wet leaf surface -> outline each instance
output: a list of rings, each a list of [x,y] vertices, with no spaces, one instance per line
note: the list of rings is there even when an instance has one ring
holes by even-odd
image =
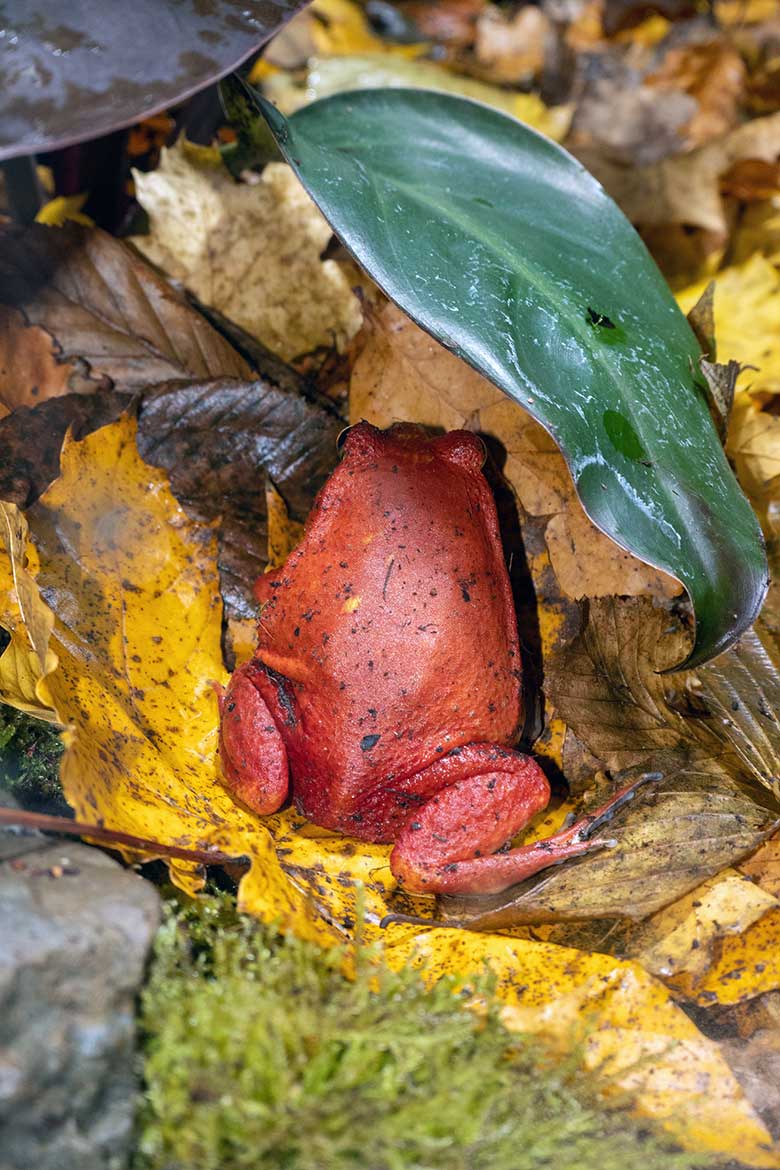
[[[94,0],[74,0],[65,8],[52,6],[43,0],[9,0],[3,11],[4,56],[0,84],[9,97],[0,124],[0,158],[31,154],[106,134],[181,101],[231,70],[260,46],[303,5],[297,0],[245,0],[213,6],[192,0],[139,0],[131,6],[105,5]]]

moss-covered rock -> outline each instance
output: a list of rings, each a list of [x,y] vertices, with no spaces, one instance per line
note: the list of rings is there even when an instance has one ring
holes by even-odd
[[[557,1066],[535,1044],[504,1030],[486,984],[487,1013],[477,1016],[462,1005],[474,992],[449,979],[428,990],[411,970],[397,975],[366,966],[352,983],[339,974],[338,958],[237,916],[228,899],[211,898],[179,915],[170,914],[159,935],[151,976],[142,1001],[146,1084],[137,1170],[407,1170],[589,1170],[618,1170],[641,1163],[643,1170],[678,1170],[703,1163],[675,1151],[620,1112],[604,1110],[583,1074]]]

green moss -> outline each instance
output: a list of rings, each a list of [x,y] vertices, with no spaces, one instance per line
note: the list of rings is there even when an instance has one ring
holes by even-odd
[[[479,1020],[459,1002],[468,992],[450,978],[427,990],[414,972],[382,973],[378,990],[366,969],[351,983],[337,971],[338,958],[237,916],[227,899],[211,898],[177,916],[170,913],[158,937],[151,975],[142,1003],[146,1089],[136,1170],[429,1170],[621,1170],[641,1158],[643,1170],[675,1170],[704,1163],[675,1152],[622,1113],[600,1108],[586,1079],[571,1068],[556,1068],[535,1045],[504,1030],[490,996],[487,1018]]]
[[[65,806],[59,779],[59,763],[64,747],[57,731],[51,724],[24,714],[11,707],[0,704],[0,786],[13,794],[24,807]]]

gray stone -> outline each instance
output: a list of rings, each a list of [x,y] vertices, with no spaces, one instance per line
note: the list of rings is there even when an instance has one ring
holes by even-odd
[[[135,1066],[135,998],[142,982],[147,955],[160,918],[159,897],[154,887],[100,851],[85,845],[0,832],[0,1170],[116,1170],[125,1165],[133,1136],[133,1120],[138,1091]]]

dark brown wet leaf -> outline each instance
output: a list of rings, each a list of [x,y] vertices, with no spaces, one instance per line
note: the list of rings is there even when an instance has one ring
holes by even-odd
[[[44,0],[7,0],[2,9],[3,50],[0,87],[6,96],[0,127],[0,159],[68,145],[108,133],[179,102],[228,73],[260,46],[302,6],[303,0],[221,0],[220,4],[193,0],[134,0],[133,4],[109,3],[98,0],[70,0],[65,6]]]
[[[141,455],[148,462],[169,472],[172,492],[194,518],[209,522],[220,520],[218,531],[221,589],[229,617],[254,617],[256,610],[251,591],[254,580],[265,569],[267,529],[265,475],[269,477],[282,496],[292,518],[302,522],[310,510],[316,494],[337,460],[336,440],[344,424],[336,414],[264,381],[244,382],[222,379],[214,381],[156,387],[142,399],[139,415],[138,444]]]

